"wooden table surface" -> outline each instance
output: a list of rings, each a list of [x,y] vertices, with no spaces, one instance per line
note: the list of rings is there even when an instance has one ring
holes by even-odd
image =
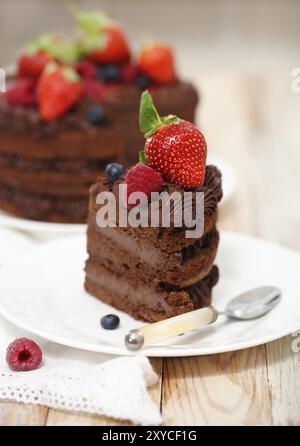
[[[300,251],[300,212],[299,207],[300,177],[299,173],[300,153],[300,94],[291,93],[289,72],[283,70],[267,74],[207,73],[199,76],[198,82],[204,96],[199,121],[206,135],[210,152],[223,158],[234,168],[238,178],[238,186],[234,198],[221,209],[219,228],[248,233],[285,244]],[[268,344],[236,352],[199,357],[156,359],[152,362],[160,377],[160,381],[151,391],[153,398],[161,408],[165,425],[300,425],[300,326],[298,337],[289,336]],[[2,402],[0,406],[0,425],[115,425],[126,424],[119,421],[97,416],[78,415],[41,407]],[[299,353],[292,352],[292,341],[298,346]]]

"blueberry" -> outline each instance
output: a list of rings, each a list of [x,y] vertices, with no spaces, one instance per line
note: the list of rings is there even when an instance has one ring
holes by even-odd
[[[105,83],[114,82],[114,81],[118,81],[120,77],[120,72],[119,68],[115,65],[109,65],[102,66],[99,70],[97,75],[98,79]]]
[[[101,327],[107,330],[113,330],[117,328],[119,326],[120,320],[118,316],[114,314],[110,314],[103,316],[100,321]]]
[[[141,74],[137,76],[135,80],[135,85],[141,89],[145,89],[146,88],[150,85],[151,81],[150,80],[147,76]]]
[[[86,114],[86,118],[89,123],[93,125],[98,125],[103,123],[106,119],[106,114],[104,108],[99,105],[94,105],[87,110]]]
[[[108,178],[111,183],[115,182],[119,177],[123,175],[124,171],[123,166],[117,163],[110,163],[112,164],[108,164],[105,170],[105,172]]]

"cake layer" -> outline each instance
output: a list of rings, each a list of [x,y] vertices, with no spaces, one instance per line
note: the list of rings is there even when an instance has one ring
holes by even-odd
[[[95,177],[95,173],[99,175],[99,171],[103,171],[108,161],[112,159],[108,158],[105,159],[81,157],[72,157],[64,158],[60,157],[44,158],[31,157],[30,154],[26,156],[12,154],[1,150],[0,155],[0,167],[1,171],[5,169],[23,173],[43,173],[52,174],[54,178],[58,174],[72,175],[73,177],[78,176],[83,177],[89,180],[91,176]]]
[[[37,110],[33,108],[16,107],[9,106],[4,100],[0,100],[0,153],[22,156],[26,159],[65,159],[76,158],[104,160],[120,156],[123,151],[123,140],[121,127],[110,118],[107,123],[97,126],[89,124],[85,117],[86,110],[92,105],[90,101],[82,101],[73,112],[69,113],[54,121],[48,122],[43,121],[39,115]]]
[[[200,308],[211,304],[211,292],[213,287],[218,281],[218,269],[215,265],[205,278],[193,286],[185,288],[184,290],[170,289],[165,289],[159,285],[149,284],[145,284],[142,282],[132,281],[105,268],[96,269],[92,264],[87,263],[86,268],[86,277],[85,288],[88,292],[102,301],[116,308],[129,314],[136,319],[141,319],[150,322],[154,322]]]
[[[106,231],[107,235],[115,244],[122,243],[122,239],[130,238],[134,240],[138,239],[152,246],[168,253],[176,253],[189,246],[195,243],[195,238],[186,238],[186,228],[162,227],[132,228],[133,227],[122,228],[118,228],[114,231],[109,229],[107,232],[105,228],[99,228],[96,223],[96,216],[100,206],[96,204],[96,198],[99,193],[105,191],[113,191],[118,205],[119,201],[118,186],[124,180],[116,181],[111,189],[105,178],[101,178],[91,189],[90,198],[89,226],[93,228],[94,233],[101,233]],[[221,174],[215,166],[207,166],[205,182],[203,187],[198,190],[204,192],[204,235],[212,231],[215,226],[217,218],[217,205],[222,196]],[[170,185],[166,185],[166,189],[171,193],[175,190],[182,192],[182,190],[176,186]]]
[[[93,176],[91,176],[89,180],[78,178],[66,175],[55,175],[53,179],[53,174],[42,173],[44,174],[36,174],[16,173],[11,175],[6,170],[5,173],[0,169],[0,185],[14,190],[17,192],[22,192],[31,193],[35,195],[57,196],[57,198],[64,197],[81,197],[86,199]]]
[[[65,223],[85,223],[87,218],[88,206],[86,196],[82,197],[62,197],[47,195],[43,195],[39,193],[27,193],[19,188],[17,189],[9,187],[0,181],[0,208],[5,211],[18,216],[34,220]]]
[[[137,277],[146,283],[163,283],[169,286],[175,286],[183,288],[198,282],[207,275],[211,268],[215,258],[219,239],[218,231],[214,229],[208,234],[200,239],[196,240],[192,245],[177,252],[169,253],[163,250],[153,246],[152,242],[138,238],[134,238],[123,232],[118,228],[106,228],[97,234],[90,226],[88,232],[88,240],[89,264],[92,264],[95,270],[100,266],[104,266],[114,271],[118,274],[133,280]]]

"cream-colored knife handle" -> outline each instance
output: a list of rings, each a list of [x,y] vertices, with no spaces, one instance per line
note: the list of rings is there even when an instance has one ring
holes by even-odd
[[[138,350],[156,343],[162,340],[185,333],[193,329],[203,327],[216,321],[218,317],[218,312],[214,307],[211,306],[196,310],[177,316],[144,326],[138,329],[130,331],[125,338],[125,345],[130,350]]]

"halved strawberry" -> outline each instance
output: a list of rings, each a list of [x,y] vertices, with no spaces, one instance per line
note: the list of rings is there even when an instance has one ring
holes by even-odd
[[[203,135],[194,124],[178,118],[172,115],[165,117],[160,117],[154,105],[149,92],[144,92],[141,97],[140,118],[140,128],[147,138],[145,146],[144,153],[148,165],[161,174],[165,181],[190,189],[202,186],[205,178],[206,160],[207,146]]]
[[[174,64],[174,58],[172,49],[168,46],[159,43],[155,43],[145,47],[140,54],[138,60],[138,67],[141,72],[146,75],[152,80],[159,83],[164,84],[173,83],[176,79]]]
[[[37,96],[40,114],[44,120],[49,121],[54,120],[61,116],[77,103],[81,96],[82,90],[79,75],[72,69],[59,67],[54,64],[50,64],[50,66],[46,68],[37,85]]]

